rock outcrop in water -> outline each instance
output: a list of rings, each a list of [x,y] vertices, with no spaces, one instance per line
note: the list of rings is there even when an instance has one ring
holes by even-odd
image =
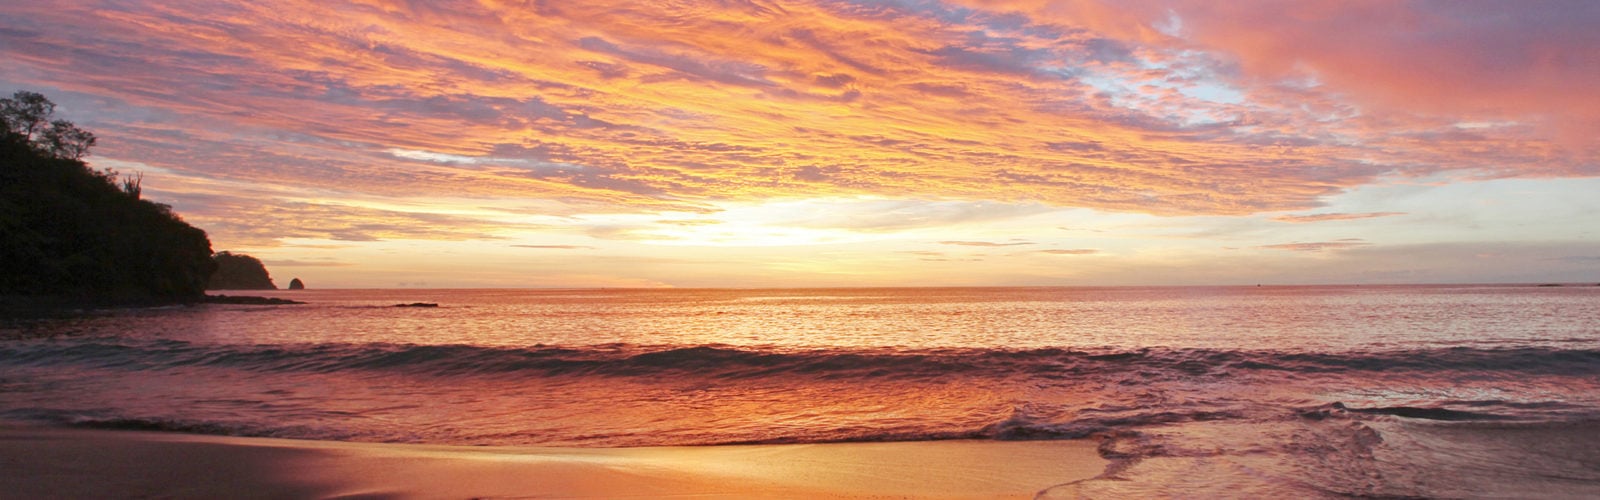
[[[264,297],[246,296],[208,295],[200,302],[211,304],[255,305],[294,305],[305,304],[305,302],[286,299]]]
[[[305,289],[303,282],[298,278],[293,278],[289,284],[288,287],[289,290],[301,290]]]
[[[54,104],[37,93],[19,91],[0,103],[0,185],[0,300],[11,305],[155,304],[199,301],[214,267],[207,233],[186,223],[167,206],[141,199],[141,175],[123,176],[112,170],[95,170],[81,160],[95,142],[93,134],[53,117]]]
[[[217,266],[216,271],[211,277],[207,286],[208,290],[273,290],[277,289],[261,261],[251,256],[243,254],[234,254],[227,251],[217,253],[214,257]]]

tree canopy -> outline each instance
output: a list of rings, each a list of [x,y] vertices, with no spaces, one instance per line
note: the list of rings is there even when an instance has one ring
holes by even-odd
[[[210,279],[207,288],[211,290],[271,290],[277,288],[261,261],[251,256],[223,251],[217,253],[214,257],[217,267],[215,272]]]
[[[11,98],[0,98],[0,119],[9,133],[20,136],[21,140],[32,146],[35,150],[52,157],[62,159],[78,160],[88,155],[91,147],[95,145],[97,138],[91,133],[65,120],[54,119],[55,104],[40,94],[28,91],[16,91]]]
[[[196,300],[204,296],[205,285],[215,267],[206,233],[184,222],[169,206],[140,199],[140,176],[122,177],[112,170],[94,170],[82,161],[96,141],[94,135],[64,120],[54,119],[55,105],[38,93],[20,91],[0,101],[0,119],[5,122],[0,134],[0,297],[52,297],[95,302],[164,302]]]

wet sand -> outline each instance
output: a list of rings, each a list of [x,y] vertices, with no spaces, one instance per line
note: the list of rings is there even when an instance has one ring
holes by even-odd
[[[0,429],[0,491],[13,498],[101,498],[112,497],[207,498],[658,498],[1029,498],[1050,487],[1099,475],[1105,466],[1092,441],[956,441],[629,448],[475,447],[355,443],[231,437],[146,432],[13,427]]]

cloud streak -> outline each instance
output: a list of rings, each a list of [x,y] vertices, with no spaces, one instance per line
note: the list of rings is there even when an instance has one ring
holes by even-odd
[[[1344,250],[1368,246],[1372,245],[1364,240],[1351,238],[1336,241],[1316,242],[1300,242],[1266,245],[1255,247],[1260,249],[1289,251],[1296,252],[1319,252]]]
[[[1005,247],[1031,245],[1036,244],[1031,242],[1004,242],[972,241],[940,241],[939,244],[946,245],[977,247]]]
[[[264,261],[265,265],[273,267],[314,267],[345,267],[354,266],[354,263],[335,261],[307,261],[287,259],[281,260],[268,260]]]
[[[595,247],[580,245],[537,245],[518,244],[510,246],[517,248],[540,249],[567,250],[593,249]]]
[[[801,1],[782,4],[689,2],[655,5],[606,0],[545,6],[498,2],[217,1],[82,2],[10,2],[0,7],[0,84],[52,90],[70,104],[63,111],[102,136],[98,158],[142,163],[180,177],[218,182],[252,183],[345,196],[408,199],[442,196],[553,200],[618,213],[715,212],[720,203],[854,197],[1096,209],[1164,215],[1234,215],[1318,209],[1332,196],[1383,179],[1447,174],[1475,178],[1600,176],[1600,101],[1584,97],[1600,85],[1599,7],[1593,2],[1502,3],[1340,2],[1070,2],[964,0],[900,3]],[[173,192],[227,234],[352,240],[481,237],[484,221],[450,214],[412,215],[295,202],[254,205],[237,198]],[[1296,223],[1393,216],[1398,212],[1281,215],[1273,220]],[[862,215],[862,226],[899,231],[924,222]]]
[[[1040,250],[1036,252],[1039,253],[1057,255],[1090,255],[1099,253],[1100,251],[1096,249],[1048,249],[1046,250]]]
[[[1406,215],[1406,212],[1368,212],[1366,213],[1328,213],[1297,215],[1285,215],[1273,217],[1272,220],[1281,222],[1298,223],[1308,223],[1339,220],[1355,220]]]

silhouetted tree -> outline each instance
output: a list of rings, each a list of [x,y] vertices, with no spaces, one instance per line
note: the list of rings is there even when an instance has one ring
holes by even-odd
[[[77,160],[87,156],[91,147],[96,143],[97,139],[93,134],[65,120],[52,120],[55,104],[40,94],[27,91],[16,91],[11,98],[0,98],[0,118],[9,132],[19,135],[36,150],[57,158]]]
[[[77,160],[89,155],[89,149],[97,142],[97,138],[90,132],[83,130],[64,120],[54,120],[48,128],[41,134],[40,143],[45,150],[57,158]]]
[[[142,194],[142,173],[135,173],[134,175],[121,178],[120,185],[122,191],[135,199],[141,198]]]
[[[96,171],[80,160],[94,140],[86,131],[70,140],[78,128],[62,120],[49,121],[54,105],[40,95],[23,91],[0,101],[0,118],[6,123],[0,134],[0,297],[40,296],[97,302],[163,302],[197,300],[203,296],[206,283],[214,269],[210,244],[205,232],[184,222],[168,206],[139,199],[140,176],[121,180],[114,171]],[[64,137],[77,154],[50,143],[50,137]]]
[[[28,91],[16,91],[11,98],[0,98],[0,120],[4,120],[7,130],[20,135],[31,144],[44,129],[54,111],[55,105],[41,94]]]

